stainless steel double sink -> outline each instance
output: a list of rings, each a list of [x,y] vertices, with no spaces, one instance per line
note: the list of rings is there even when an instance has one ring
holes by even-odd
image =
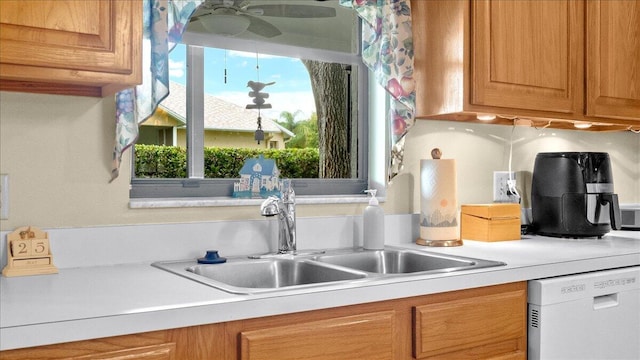
[[[195,260],[187,261],[158,262],[151,264],[156,267],[230,293],[243,294],[251,294],[313,287],[355,283],[383,278],[454,272],[505,265],[501,262],[441,254],[423,251],[395,248],[386,248],[382,250],[345,249],[324,251],[320,254],[272,255],[254,259],[243,257],[230,258],[227,262],[219,264],[198,264]]]

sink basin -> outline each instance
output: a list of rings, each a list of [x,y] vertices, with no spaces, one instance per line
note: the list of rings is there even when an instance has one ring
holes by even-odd
[[[272,258],[255,260],[241,259],[235,259],[222,264],[195,264],[191,262],[157,263],[153,265],[214,287],[232,293],[246,294],[270,291],[279,289],[307,287],[331,282],[350,281],[365,278],[367,274],[357,271],[324,265],[302,260],[297,260]]]
[[[444,272],[449,272],[480,268],[492,266],[502,265],[502,263],[484,260],[445,255],[418,251],[384,249],[386,250],[364,250],[350,253],[316,256],[314,260],[320,262],[378,274],[394,274]]]
[[[347,249],[328,251],[323,255],[304,254],[294,255],[271,255],[265,258],[251,259],[245,257],[231,258],[225,263],[217,264],[199,264],[194,260],[153,263],[153,266],[227,292],[239,294],[251,294],[332,285],[349,285],[357,281],[367,281],[384,278],[406,276],[410,274],[417,275],[462,271],[504,265],[500,262],[413,250],[386,248],[382,250]]]

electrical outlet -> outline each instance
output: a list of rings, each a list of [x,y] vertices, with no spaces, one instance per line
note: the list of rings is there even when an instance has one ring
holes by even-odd
[[[0,177],[0,219],[4,220],[8,220],[9,214],[9,181],[8,174],[1,174]]]
[[[516,189],[516,192],[512,191],[516,184],[516,172],[500,171],[494,171],[493,182],[493,201],[503,203],[518,203],[520,199]],[[513,181],[513,186],[511,189],[508,182]]]

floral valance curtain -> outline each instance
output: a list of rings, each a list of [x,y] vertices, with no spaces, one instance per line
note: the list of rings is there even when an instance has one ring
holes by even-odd
[[[143,80],[141,85],[119,92],[116,96],[116,134],[113,158],[111,181],[118,177],[123,152],[134,144],[138,137],[138,125],[143,122],[154,113],[158,105],[169,93],[169,81],[168,54],[171,50],[180,40],[191,15],[203,0],[143,0],[143,50],[141,55],[143,63]]]
[[[414,68],[410,0],[340,0],[341,5],[353,8],[363,20],[362,41],[362,53],[363,61],[374,73],[378,83],[386,89],[391,96],[390,111],[388,118],[391,130],[391,153],[388,170],[388,179],[392,179],[401,169],[403,159],[404,143],[408,131],[412,126],[415,120],[415,81],[413,77]]]

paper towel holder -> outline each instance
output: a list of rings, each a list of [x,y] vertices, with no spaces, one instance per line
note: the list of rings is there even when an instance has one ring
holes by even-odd
[[[446,223],[446,231],[441,233],[433,233],[433,226],[440,227],[442,223],[439,222],[434,225],[433,217],[425,215],[425,213],[430,214],[429,211],[425,211],[427,204],[435,200],[440,203],[439,199],[432,194],[437,191],[437,181],[438,176],[433,174],[442,174],[443,166],[447,169],[450,176],[453,171],[453,188],[447,188],[445,192],[447,196],[444,201],[446,206],[447,201],[451,206],[451,200],[457,207],[457,201],[455,175],[455,160],[441,160],[442,152],[437,147],[431,150],[432,160],[421,160],[421,210],[420,231],[421,235],[416,240],[416,244],[424,246],[439,247],[451,247],[463,245],[458,226],[458,214],[449,214],[453,222]],[[456,230],[451,225],[455,224]],[[430,219],[422,219],[426,216]],[[453,211],[450,207],[448,211]]]

